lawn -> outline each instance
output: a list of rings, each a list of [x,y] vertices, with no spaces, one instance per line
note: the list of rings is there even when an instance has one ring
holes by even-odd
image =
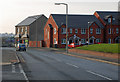
[[[120,44],[94,44],[92,45],[85,46],[77,47],[75,48],[85,50],[90,50],[102,52],[115,53],[120,53]]]

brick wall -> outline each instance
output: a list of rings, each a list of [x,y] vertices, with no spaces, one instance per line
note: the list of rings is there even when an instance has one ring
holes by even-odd
[[[58,45],[58,27],[55,22],[52,16],[50,14],[50,16],[44,28],[44,41],[45,47],[53,47],[54,45],[54,39],[55,37]],[[54,34],[54,28],[56,28],[56,34]],[[51,24],[53,28],[50,28],[49,24]],[[49,39],[48,36],[48,34],[49,35]],[[47,30],[46,31],[46,29],[47,29]],[[49,34],[48,33],[49,31]]]
[[[44,41],[33,41],[29,41],[29,47],[36,47],[36,42],[37,42],[37,47],[43,47],[44,46],[44,42],[43,44]]]
[[[90,28],[93,28],[93,32],[91,35],[89,32],[89,38],[93,36],[94,38],[95,36],[94,44],[96,42],[96,38],[100,38],[101,39],[101,43],[103,43],[104,39],[103,35],[104,37],[104,30],[102,27],[101,30],[101,34],[96,34],[96,28],[100,28],[96,23],[94,23],[89,27],[89,31],[90,33]],[[86,27],[86,34],[81,34],[81,28],[78,29],[78,33],[76,35],[75,31],[75,28],[72,28],[72,34],[70,34],[70,28],[68,28],[68,39],[72,36],[77,35],[76,36],[80,38],[80,42],[82,38],[86,39],[87,42],[88,36],[88,30]],[[59,42],[58,47],[62,48],[66,46],[65,44],[61,44],[61,40],[64,38],[66,38],[66,34],[62,34],[61,31],[62,28],[65,28],[65,24],[64,26],[63,24],[59,30],[59,37],[58,35],[59,39]]]
[[[107,25],[106,28],[106,32],[105,30],[106,34],[105,39],[106,37],[106,43],[108,43],[108,39],[111,38],[112,39],[112,43],[116,43],[115,42],[116,37],[120,36],[120,26],[118,25],[111,25],[113,26]],[[119,28],[119,33],[117,35],[116,31],[116,28]],[[108,29],[111,28],[111,34],[108,33]],[[112,31],[113,28],[113,33]]]

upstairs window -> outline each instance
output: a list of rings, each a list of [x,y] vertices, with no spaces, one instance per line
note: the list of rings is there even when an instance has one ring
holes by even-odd
[[[120,33],[119,32],[119,29],[117,27],[116,29],[116,34]]]
[[[17,28],[17,33],[19,33],[19,28]]]
[[[90,34],[94,33],[93,32],[93,28],[90,28]]]
[[[25,32],[27,32],[27,27],[25,27]]]
[[[111,28],[108,29],[108,34],[111,34]]]
[[[108,18],[108,23],[111,23],[111,18]]]
[[[56,28],[54,28],[54,34],[56,34]]]
[[[23,32],[24,28],[23,26],[21,29],[21,32]]]
[[[75,29],[75,33],[78,33],[78,29]]]
[[[62,28],[61,31],[62,34],[66,34],[66,28]]]
[[[86,29],[82,28],[81,30],[81,34],[86,34]]]
[[[96,34],[101,34],[101,29],[99,28],[96,29]]]
[[[72,29],[70,29],[70,34],[72,34]]]
[[[48,40],[49,38],[49,31],[48,33]]]

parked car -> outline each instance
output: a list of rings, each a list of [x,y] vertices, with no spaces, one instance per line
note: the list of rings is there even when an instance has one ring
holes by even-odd
[[[83,45],[81,43],[81,45],[73,43],[72,43],[68,45],[69,48],[73,48],[78,47]]]
[[[22,51],[20,50],[26,51],[26,47],[25,44],[20,44],[22,43],[18,44],[17,43],[16,50],[17,51]]]

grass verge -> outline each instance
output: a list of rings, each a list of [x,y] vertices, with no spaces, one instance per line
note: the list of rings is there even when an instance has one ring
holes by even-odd
[[[114,53],[120,53],[120,44],[94,44],[92,45],[85,46],[77,47],[76,46],[77,49],[88,50],[97,51],[101,52]]]

